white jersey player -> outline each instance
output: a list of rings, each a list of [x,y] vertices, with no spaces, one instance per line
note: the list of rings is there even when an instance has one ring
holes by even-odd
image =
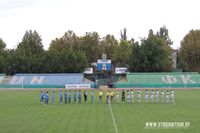
[[[140,104],[141,100],[141,90],[139,90],[141,89],[137,90],[137,99]]]
[[[119,102],[119,91],[117,89],[116,94],[116,102]]]
[[[132,89],[131,91],[131,100],[132,104],[134,100],[134,93]]]
[[[156,91],[156,103],[158,103],[159,95],[159,91],[157,89]]]
[[[173,104],[174,102],[174,92],[175,91],[171,90],[171,100]]]
[[[166,95],[166,102],[169,103],[170,98],[170,94],[169,90],[167,90]]]
[[[145,92],[145,103],[148,103],[148,98],[149,92],[148,88]]]
[[[131,91],[127,90],[127,102],[130,103],[131,97],[130,92]]]
[[[165,91],[161,90],[161,98],[163,104],[164,102],[164,92]]]
[[[151,93],[150,99],[153,104],[154,101],[154,90],[152,90]]]

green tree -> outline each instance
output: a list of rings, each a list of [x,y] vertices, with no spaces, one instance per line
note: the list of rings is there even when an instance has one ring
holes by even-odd
[[[105,53],[106,54],[108,59],[113,59],[114,50],[115,48],[118,44],[118,42],[113,35],[108,34],[107,36],[106,34],[105,38],[104,36],[100,44],[101,52],[101,53]]]
[[[171,53],[166,50],[167,49],[165,44],[165,40],[161,37],[159,37],[153,34],[149,34],[148,38],[143,40],[142,41],[142,48],[144,48],[146,59],[145,63],[146,68],[145,71],[151,71],[155,72],[164,71],[171,71],[171,61],[169,57],[171,56]]]
[[[164,39],[156,35],[154,35],[153,30],[150,30],[149,33],[148,38],[144,38],[141,40],[141,44],[140,46],[137,44],[133,46],[132,53],[132,57],[131,55],[132,60],[130,60],[131,71],[148,72],[155,72],[166,71],[170,71],[171,69],[171,64],[169,56],[170,56],[168,52],[165,50]]]
[[[6,43],[0,38],[0,53],[4,52],[6,47]]]
[[[83,71],[87,66],[88,68],[88,59],[84,51],[84,50],[81,49],[81,42],[80,38],[76,36],[76,34],[72,31],[67,31],[61,38],[57,38],[51,42],[48,53],[47,52],[46,58],[47,62],[47,66],[46,67],[48,68],[49,72],[83,72]]]
[[[200,30],[191,30],[183,39],[181,42],[180,53],[180,59],[183,65],[185,70],[188,71],[200,71]]]
[[[102,52],[100,49],[100,42],[99,38],[100,38],[97,32],[91,32],[93,33],[87,32],[85,36],[81,37],[81,39],[80,44],[81,42],[80,48],[86,55],[88,59],[89,63],[96,62],[97,60],[97,59],[101,58]]]
[[[136,72],[140,71],[141,67],[140,69],[141,65],[142,62],[141,61],[142,54],[141,56],[142,52],[141,48],[138,42],[136,42],[132,41],[132,46],[133,44],[132,49],[132,51],[130,56],[129,59],[129,68],[130,66],[129,70],[132,72]]]
[[[83,51],[79,51],[73,48],[66,48],[61,51],[55,50],[52,49],[48,51],[47,57],[46,60],[47,64],[46,69],[47,67],[48,72],[58,73],[75,72],[83,72],[86,67],[88,67],[88,61],[84,52]]]
[[[18,70],[21,70],[19,69],[26,66],[20,65],[23,63],[21,63],[22,61],[20,57],[19,59],[19,56],[15,49],[9,49],[7,50],[6,51],[7,55],[6,58],[5,67],[6,65],[5,70],[5,74],[8,75],[13,75],[17,72],[21,72]]]
[[[76,34],[71,30],[70,30],[66,32],[65,33],[61,38],[57,38],[51,42],[49,49],[54,49],[61,50],[65,48],[72,47],[76,49],[79,49],[80,47],[80,40],[78,36],[76,36]]]
[[[128,41],[127,40],[127,29],[125,27],[124,29],[120,31],[121,39],[122,40]]]
[[[130,57],[132,52],[132,46],[130,42],[129,41],[121,40],[118,46],[115,46],[114,51],[113,59],[113,63],[115,67],[130,67],[128,66]]]
[[[162,38],[164,40],[165,44],[166,45],[171,46],[173,43],[169,36],[168,30],[165,25],[164,26],[160,28],[159,32],[157,32],[157,36]]]
[[[1,74],[4,70],[5,66],[5,63],[6,59],[5,61],[6,52],[5,54],[6,46],[6,45],[4,41],[0,38],[0,72]]]
[[[41,36],[36,31],[28,30],[30,31],[26,31],[24,36],[23,36],[22,40],[17,47],[17,51],[19,51],[28,56],[37,55],[43,53],[44,51],[43,47],[42,42]]]
[[[18,44],[15,55],[16,55],[19,64],[17,70],[17,72],[37,73],[43,72],[44,68],[43,62],[44,48],[43,50],[42,40],[39,34],[35,31],[29,30],[30,31],[26,31],[24,37],[23,35],[22,41]]]

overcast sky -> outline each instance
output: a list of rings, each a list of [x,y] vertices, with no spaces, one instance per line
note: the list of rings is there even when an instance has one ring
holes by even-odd
[[[107,34],[113,34],[118,40],[120,37],[120,29],[127,28],[128,38],[133,38],[139,41],[141,37],[146,37],[150,28],[157,32],[161,26],[165,25],[169,30],[169,35],[174,43],[172,48],[176,48],[180,46],[180,42],[187,33],[192,29],[200,29],[200,0],[0,0],[0,38],[2,38],[7,45],[7,48],[16,48],[17,45],[21,40],[26,30],[32,29],[37,31],[41,35],[45,49],[47,49],[51,40],[62,36],[68,29],[73,30],[78,35],[83,35],[87,32],[91,32],[95,31],[99,33],[101,38]]]

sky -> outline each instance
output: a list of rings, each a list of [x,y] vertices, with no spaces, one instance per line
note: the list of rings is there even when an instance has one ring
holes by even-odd
[[[42,37],[44,48],[48,49],[50,43],[53,39],[61,37],[67,30],[73,30],[77,35],[82,36],[87,32],[91,32],[95,31],[99,33],[100,37],[104,37],[108,34],[113,34],[119,41],[120,37],[120,29],[127,28],[128,39],[133,38],[138,41],[143,37],[147,37],[149,29],[153,29],[155,34],[164,24],[169,31],[169,35],[173,42],[172,48],[176,48],[180,47],[180,43],[186,34],[188,34],[191,29],[200,29],[200,7],[199,9],[200,1],[198,0],[0,0],[0,36],[7,45],[7,48],[16,48],[18,44],[27,30],[36,30]]]

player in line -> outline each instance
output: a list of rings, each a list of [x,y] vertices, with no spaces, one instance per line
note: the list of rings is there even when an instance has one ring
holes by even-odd
[[[116,94],[116,101],[118,104],[119,100],[119,91],[117,89]]]
[[[44,99],[44,104],[48,104],[49,96],[48,95],[48,91],[43,93],[45,94],[43,95]]]
[[[170,92],[171,91],[167,90],[166,95],[166,102],[169,103],[170,101]]]
[[[148,103],[148,98],[149,92],[148,88],[145,92],[145,103]]]
[[[133,104],[134,100],[134,93],[132,88],[131,93],[131,101]]]
[[[71,103],[71,91],[70,89],[67,95],[68,101],[68,103]]]
[[[48,104],[49,98],[48,92],[47,90],[45,98],[46,100],[46,104]]]
[[[81,102],[81,90],[79,90],[78,93],[78,100],[80,104]]]
[[[91,103],[94,103],[94,90],[92,90],[91,93]]]
[[[156,103],[158,103],[159,99],[159,92],[160,91],[156,90]]]
[[[163,104],[164,102],[164,92],[165,91],[161,90],[161,100]]]
[[[52,104],[55,104],[55,91],[53,91],[52,94]]]
[[[99,102],[102,103],[102,99],[103,93],[100,89],[99,94]]]
[[[115,94],[114,95],[114,91],[113,89],[110,93],[110,102],[114,103],[112,102],[114,102],[114,98]]]
[[[67,91],[65,89],[64,94],[64,103],[67,104]]]
[[[76,103],[76,89],[74,92],[74,103]]]
[[[170,93],[171,93],[171,100],[173,104],[175,103],[174,100],[174,91],[172,89]]]
[[[154,90],[151,90],[151,94],[150,99],[152,104],[154,101]]]
[[[110,101],[110,91],[108,90],[106,94],[106,103],[109,103]]]
[[[60,91],[59,96],[60,100],[60,104],[62,104],[62,91]]]
[[[87,102],[87,98],[88,96],[87,91],[84,90],[84,102],[86,103]]]
[[[139,104],[141,101],[141,90],[139,90],[141,89],[137,90],[137,100]]]
[[[127,90],[127,102],[130,103],[131,97],[131,95],[129,90]]]
[[[121,101],[124,102],[125,102],[125,91],[123,89],[122,93],[122,97]]]

